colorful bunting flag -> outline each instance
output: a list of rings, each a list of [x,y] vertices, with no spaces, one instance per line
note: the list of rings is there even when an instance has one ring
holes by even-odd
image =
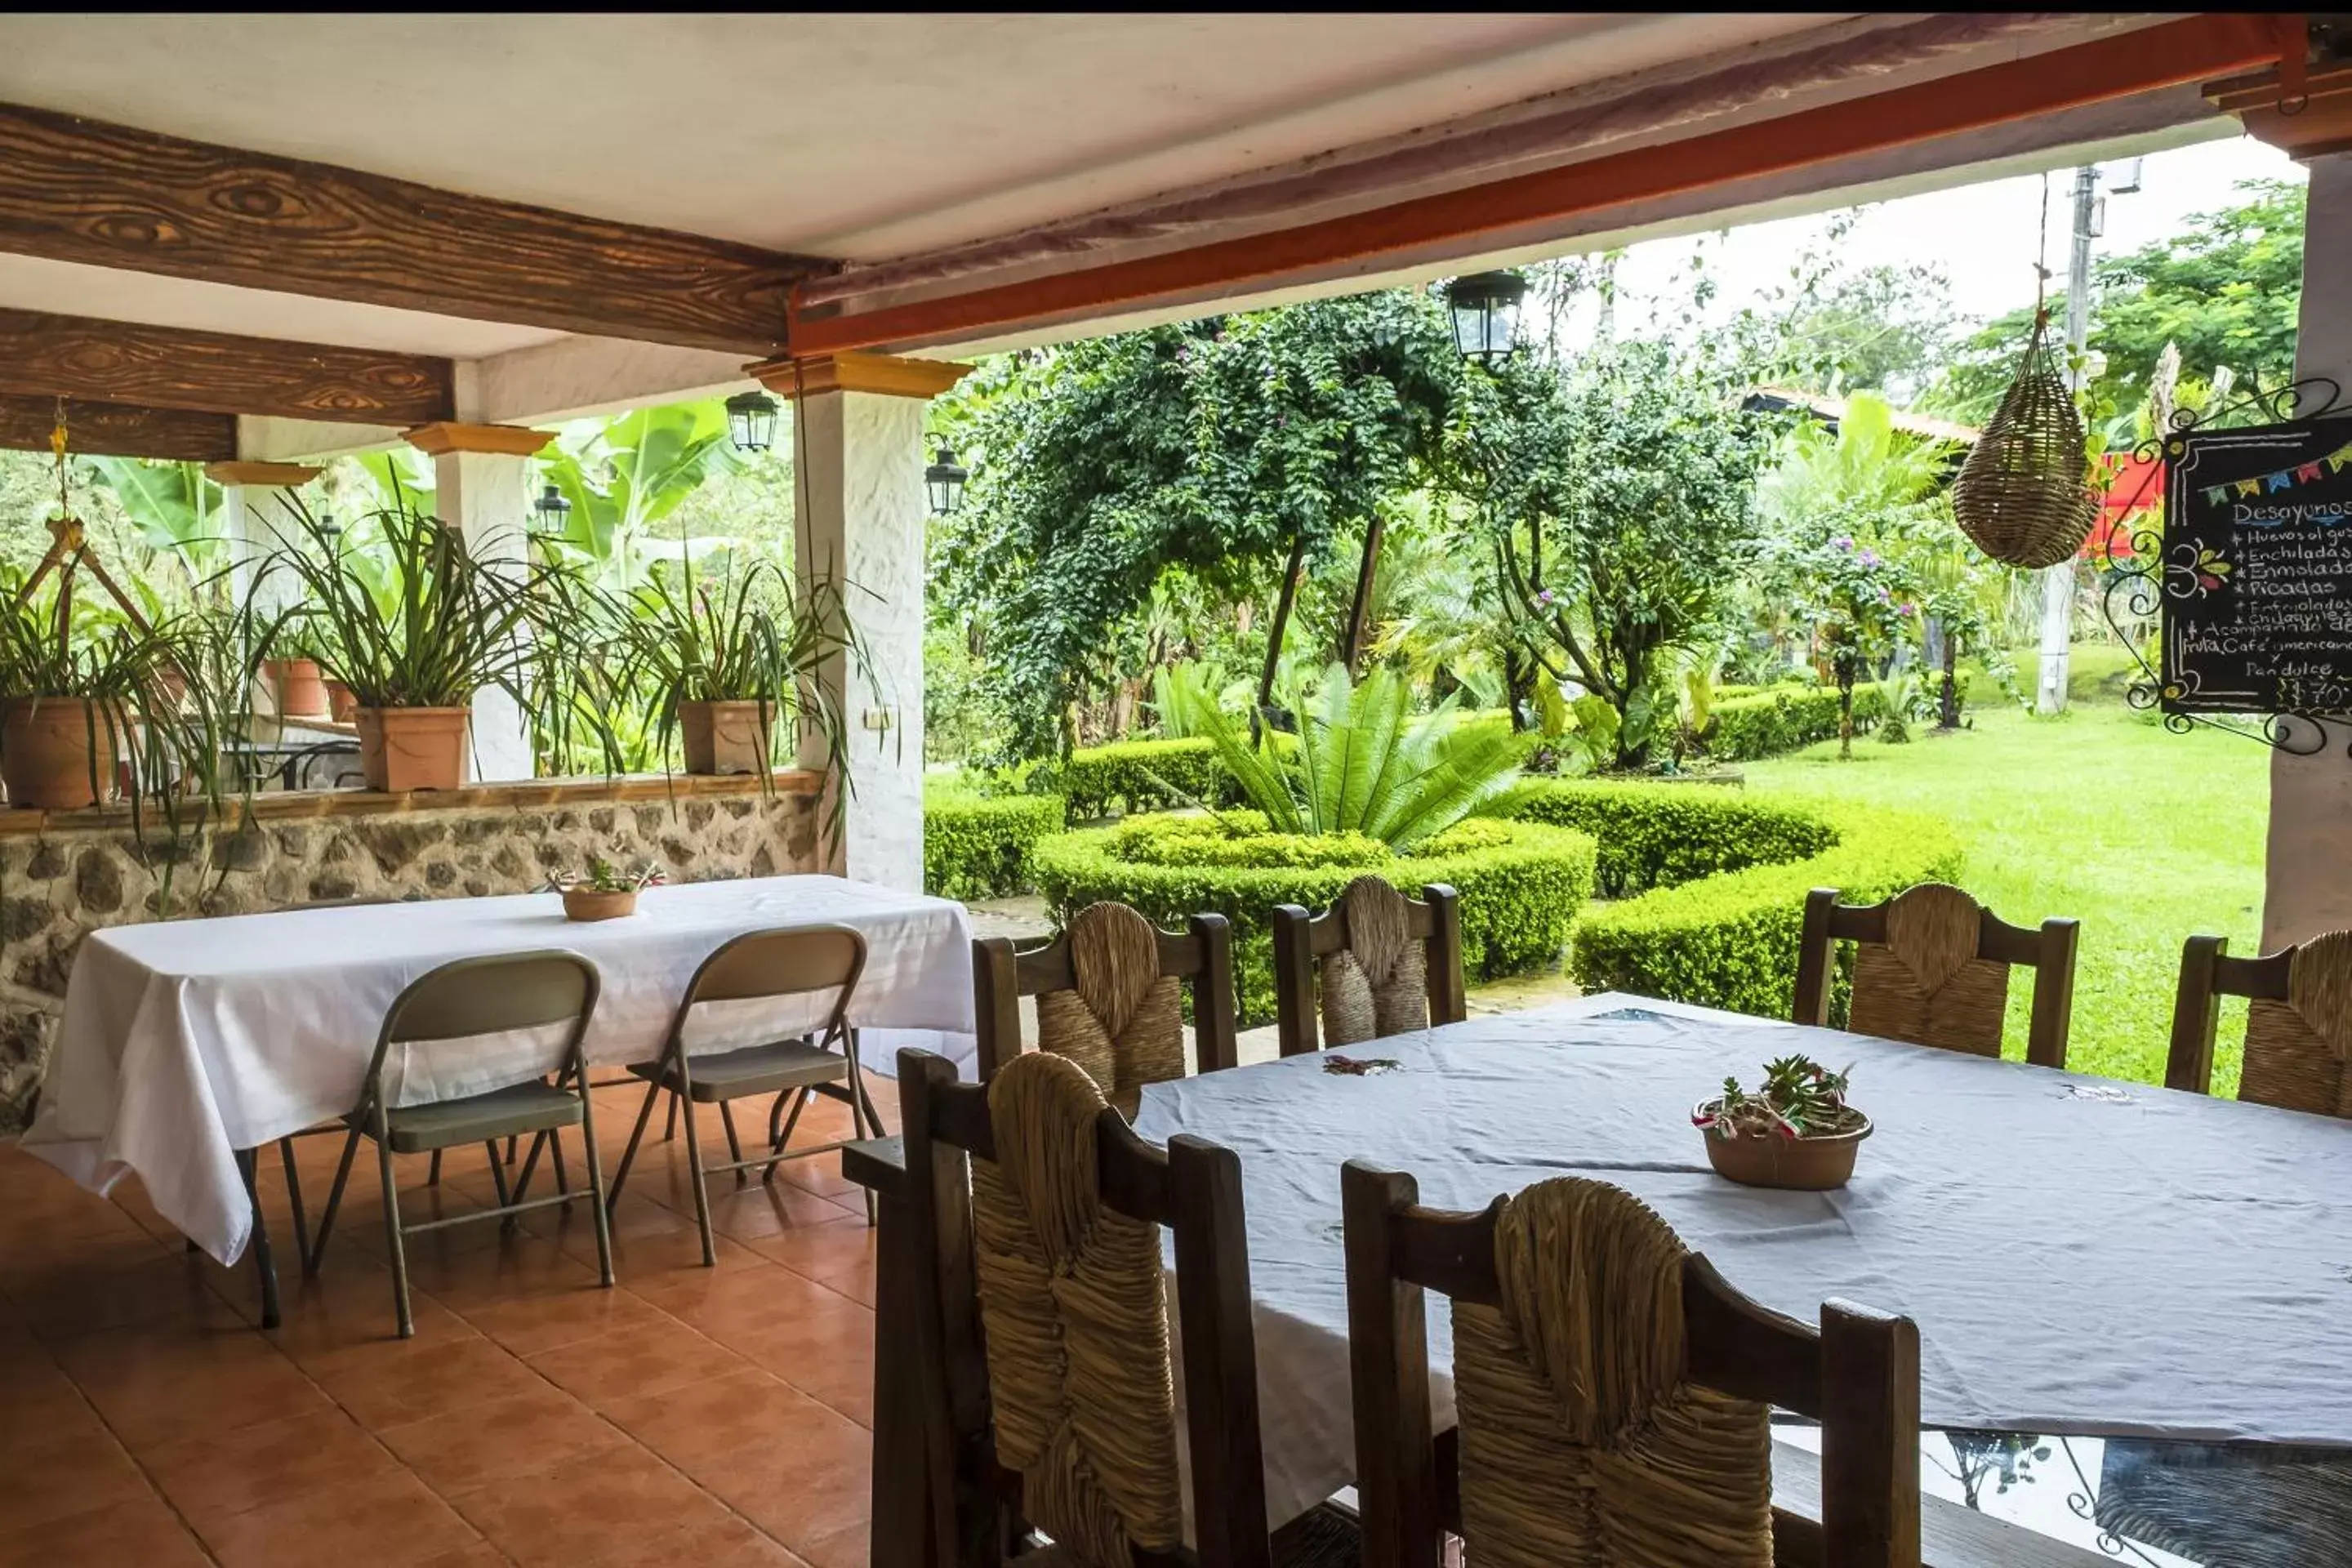
[[[2260,495],[2262,482],[2260,479],[2248,479],[2237,482],[2236,489],[2240,496],[2253,497]]]
[[[2219,506],[2226,503],[2230,493],[2230,488],[2227,484],[2206,488],[2205,494],[2209,505]]]

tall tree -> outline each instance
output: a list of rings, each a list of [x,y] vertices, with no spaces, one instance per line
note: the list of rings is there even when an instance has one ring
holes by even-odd
[[[1122,334],[1068,345],[1031,371],[1018,395],[995,399],[973,422],[978,461],[963,510],[937,540],[938,572],[956,612],[972,616],[999,679],[1015,754],[1044,755],[1067,743],[1067,710],[1114,627],[1145,605],[1163,570],[1181,566],[1213,595],[1231,602],[1260,593],[1298,544],[1312,557],[1373,518],[1385,499],[1412,488],[1436,447],[1463,372],[1441,306],[1422,291],[1395,290]]]
[[[2095,263],[2095,295],[2088,347],[2106,356],[2099,392],[2117,408],[2144,405],[2166,343],[2178,344],[2181,375],[2206,384],[2222,369],[2233,373],[2241,388],[2276,389],[2292,378],[2301,287],[2305,189],[2299,182],[2253,179],[2235,185],[2245,200],[2219,211],[2191,215],[2175,237]],[[1996,406],[2032,325],[2030,307],[1995,319],[1968,340],[1931,400],[1961,419],[1980,423]]]

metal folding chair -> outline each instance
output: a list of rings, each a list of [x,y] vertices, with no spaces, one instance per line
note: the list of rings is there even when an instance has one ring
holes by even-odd
[[[404,990],[385,1016],[358,1104],[345,1118],[350,1131],[305,1268],[310,1274],[319,1269],[361,1136],[375,1142],[401,1338],[414,1335],[404,1239],[408,1235],[588,1198],[592,1201],[602,1285],[614,1284],[609,1227],[582,1043],[601,987],[595,965],[579,953],[553,950],[456,961],[427,973]],[[402,1106],[388,1105],[383,1073],[391,1046],[454,1041],[562,1025],[568,1028],[554,1078],[528,1080],[480,1094]],[[500,1202],[495,1208],[408,1226],[401,1217],[392,1161],[395,1153],[431,1152],[476,1142],[487,1145]],[[588,1187],[529,1201],[509,1188],[496,1144],[498,1139],[549,1133],[575,1124],[582,1129]]]
[[[856,1035],[845,1017],[866,957],[863,936],[844,925],[816,924],[745,933],[718,949],[698,968],[677,1008],[660,1058],[627,1069],[649,1085],[622,1161],[611,1183],[608,1205],[618,1201],[657,1100],[667,1093],[687,1107],[683,1120],[705,1266],[716,1258],[706,1184],[706,1174],[762,1168],[762,1183],[772,1182],[780,1163],[835,1150],[860,1139],[881,1135],[881,1124],[862,1079]],[[824,1025],[813,1033],[719,1052],[689,1053],[685,1037],[696,1007],[708,1004],[787,997],[838,990]],[[821,1093],[846,1102],[851,1111],[854,1138],[787,1150],[789,1140],[812,1095]],[[734,1100],[772,1094],[768,1151],[746,1158],[730,1107]],[[731,1157],[722,1163],[703,1165],[694,1106],[718,1103]]]

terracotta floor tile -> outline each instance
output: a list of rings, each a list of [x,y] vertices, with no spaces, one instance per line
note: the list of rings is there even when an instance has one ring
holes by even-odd
[[[105,1429],[71,1380],[37,1349],[33,1357],[9,1361],[0,1367],[0,1384],[7,1390],[6,1397],[0,1399],[0,1455],[19,1443],[42,1445]]]
[[[498,1300],[572,1289],[596,1284],[593,1264],[580,1260],[550,1238],[525,1230],[505,1237],[494,1224],[473,1228],[496,1239],[496,1246],[476,1247],[439,1246],[437,1238],[452,1234],[445,1232],[414,1239],[420,1243],[408,1253],[412,1287],[462,1312],[466,1307]]]
[[[753,1181],[737,1189],[715,1181],[710,1194],[714,1228],[722,1234],[747,1243],[835,1223],[846,1217],[840,1204],[780,1179],[772,1184]]]
[[[744,1369],[744,1362],[729,1351],[672,1320],[663,1331],[617,1332],[529,1357],[529,1364],[541,1374],[601,1411],[619,1401],[660,1394]]]
[[[744,1443],[730,1455],[718,1454],[680,1428],[677,1436],[700,1452],[695,1464],[683,1466],[698,1482],[801,1556],[811,1557],[827,1538],[865,1525],[869,1516],[872,1437],[866,1428],[816,1402],[803,1397],[804,1407],[793,1411],[790,1423],[772,1426],[761,1439]],[[646,1440],[659,1449],[657,1436]]]
[[[580,1466],[600,1451],[633,1447],[630,1437],[566,1393],[543,1386],[539,1390],[380,1431],[380,1439],[434,1489],[446,1496],[558,1466]]]
[[[768,1449],[798,1454],[823,1441],[832,1425],[846,1426],[860,1444],[871,1447],[866,1431],[761,1369],[748,1367],[733,1373],[660,1394],[640,1395],[614,1404],[605,1411],[609,1420],[696,1479],[740,1467],[751,1454]]]
[[[715,1237],[715,1265],[703,1264],[698,1234],[689,1217],[684,1225],[660,1233],[615,1237],[614,1244],[615,1280],[656,1301],[660,1293],[683,1282],[690,1289],[693,1281],[716,1270],[757,1265],[757,1256],[724,1236]],[[594,1258],[593,1244],[583,1226],[565,1229],[560,1245],[587,1270]]]
[[[835,1295],[839,1307],[740,1328],[723,1327],[710,1331],[714,1338],[796,1388],[860,1423],[870,1426],[874,1313],[851,1299]]]
[[[24,1321],[41,1332],[76,1334],[204,1311],[218,1303],[196,1262],[168,1251],[148,1237],[104,1240],[37,1274],[20,1274],[0,1285]]]
[[[842,1299],[838,1293],[780,1266],[747,1254],[748,1262],[709,1269],[685,1271],[651,1279],[631,1279],[627,1287],[667,1312],[717,1339],[726,1331],[836,1310]]]
[[[877,1231],[859,1218],[840,1217],[824,1223],[794,1226],[760,1238],[746,1238],[746,1243],[753,1251],[810,1279],[825,1282],[869,1269],[877,1255]]]
[[[414,1568],[508,1568],[513,1560],[488,1541],[478,1541],[472,1545],[440,1553],[420,1561]]]
[[[610,1552],[601,1552],[587,1560],[584,1568],[675,1568],[683,1563],[697,1568],[808,1568],[803,1561],[741,1520],[730,1518],[715,1521],[686,1526],[642,1539],[631,1539]]]
[[[320,1387],[365,1426],[376,1431],[541,1390],[545,1384],[534,1372],[503,1349],[479,1337],[439,1342],[415,1339],[339,1352],[320,1359],[310,1368]]]
[[[282,1324],[266,1336],[299,1364],[307,1365],[341,1351],[397,1343],[397,1321],[390,1268],[377,1259],[340,1248],[331,1248],[319,1277],[305,1279],[298,1272],[281,1280]],[[412,1317],[417,1340],[436,1342],[476,1337],[478,1331],[425,1290],[411,1289]]]
[[[48,1442],[19,1444],[0,1456],[0,1521],[12,1528],[29,1528],[77,1514],[152,1495],[145,1479],[112,1436],[93,1424],[90,1427]]]
[[[326,1411],[329,1401],[304,1373],[252,1329],[240,1326],[221,1333],[208,1331],[148,1342],[116,1334],[93,1335],[60,1352],[60,1359],[100,1415],[135,1457],[185,1436],[215,1436],[248,1426]],[[108,1359],[89,1347],[109,1343],[120,1359]]]
[[[651,1454],[632,1447],[598,1458],[591,1470],[576,1466],[559,1466],[450,1496],[451,1504],[491,1542],[524,1565],[601,1563],[635,1554],[643,1562],[700,1563],[679,1551],[677,1538],[740,1521],[721,1504]],[[663,1544],[678,1553],[671,1558],[644,1554]]]
[[[517,1355],[528,1357],[593,1339],[624,1332],[654,1335],[677,1331],[677,1324],[641,1298],[621,1289],[592,1285],[468,1306],[462,1314],[477,1330]]]
[[[199,1529],[209,1532],[213,1526],[242,1512],[397,1474],[399,1462],[342,1411],[332,1410],[243,1428],[233,1432],[190,1436],[147,1452],[142,1462],[169,1501]]]
[[[150,1494],[23,1530],[0,1531],[0,1568],[211,1568],[212,1562],[185,1526],[163,1502]]]
[[[332,1564],[334,1568],[402,1568],[474,1543],[475,1532],[458,1515],[412,1475],[397,1472],[380,1479],[339,1486],[251,1510],[215,1524],[199,1525],[200,1533],[224,1568],[282,1568],[299,1563]]]
[[[869,1568],[870,1524],[862,1521],[822,1536],[809,1543],[799,1552],[814,1568]]]

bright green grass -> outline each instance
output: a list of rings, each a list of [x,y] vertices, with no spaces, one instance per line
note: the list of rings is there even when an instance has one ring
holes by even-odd
[[[1937,813],[1962,835],[1967,889],[2011,922],[2032,926],[2049,915],[2082,921],[2069,1062],[2078,1071],[2161,1083],[2180,944],[2191,932],[2222,933],[2237,953],[2258,952],[2270,753],[2260,744],[2208,731],[2176,736],[2116,703],[2094,703],[2048,720],[1990,705],[1975,712],[1975,730],[1939,737],[1923,730],[1907,746],[1857,739],[1853,762],[1839,763],[1834,742],[1745,767],[1750,789],[1836,795]],[[2216,1067],[2216,1093],[2235,1093],[2244,1016],[2242,1003],[2224,1008]],[[2013,986],[2007,1028],[2009,1054],[2022,1056],[2029,985]]]

